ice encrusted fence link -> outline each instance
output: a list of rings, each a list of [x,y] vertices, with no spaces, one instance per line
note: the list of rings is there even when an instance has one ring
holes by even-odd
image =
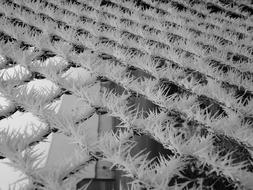
[[[16,112],[31,112],[46,124],[45,128],[35,128],[32,134],[21,134],[8,131],[1,131],[0,146],[1,158],[9,158],[11,165],[20,170],[26,175],[31,183],[23,189],[78,189],[85,173],[85,168],[90,162],[106,161],[112,164],[111,170],[116,171],[117,188],[125,189],[127,185],[134,189],[252,189],[252,165],[253,79],[252,75],[253,45],[253,3],[249,0],[234,1],[212,0],[110,0],[0,0],[0,53],[2,57],[0,62],[1,94],[10,104],[1,108],[1,119],[9,117]],[[39,168],[37,164],[39,158],[33,148],[35,144],[45,139],[51,132],[64,134],[76,144],[79,149],[71,160],[57,169]],[[115,124],[109,132],[102,133],[96,141],[89,140],[89,134],[85,122],[95,114],[107,114],[115,119]],[[58,101],[63,95],[73,95],[80,99],[80,109],[75,111],[70,117],[56,113]],[[50,90],[43,90],[38,94],[35,87],[44,88],[36,82],[46,80],[52,84]],[[91,93],[95,85],[101,85],[101,89],[96,93]],[[29,91],[31,83],[34,83],[34,88]]]

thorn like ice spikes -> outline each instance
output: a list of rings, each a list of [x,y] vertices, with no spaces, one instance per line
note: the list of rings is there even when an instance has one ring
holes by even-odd
[[[252,19],[247,14],[252,7],[247,0],[233,3],[233,7],[226,5],[219,0],[197,1],[179,0],[171,1],[143,0],[138,3],[134,0],[108,1],[74,0],[76,1],[54,0],[37,1],[31,0],[5,0],[0,2],[0,56],[11,59],[16,65],[6,65],[0,61],[0,91],[16,106],[34,113],[49,125],[53,126],[79,145],[80,155],[87,151],[92,158],[111,161],[113,166],[125,172],[131,179],[131,189],[173,190],[180,189],[252,189],[252,121],[252,65]],[[36,155],[30,152],[29,143],[42,140],[41,136],[47,131],[32,131],[41,135],[33,136],[4,133],[0,136],[2,154],[11,160],[10,164],[24,172],[32,179],[34,188],[43,190],[56,189],[75,189],[75,185],[82,176],[82,165],[87,162],[82,158],[70,162],[54,171],[47,171],[43,177],[35,166]],[[69,117],[57,117],[48,104],[56,96],[60,96],[64,93],[61,89],[66,89],[89,105],[93,111],[91,115],[101,109],[120,120],[120,125],[116,126],[117,131],[107,133],[91,145],[87,141],[87,135],[76,120],[78,116]],[[136,135],[145,135],[159,143],[162,147],[171,151],[173,156],[162,155],[152,159],[147,150],[140,151],[135,155],[131,154],[134,147],[140,145],[134,140]],[[45,96],[33,92],[27,93],[26,85],[34,81],[35,72],[52,81],[58,89],[49,88]],[[77,69],[85,69],[94,76],[94,80],[89,80],[82,75],[74,80],[69,72]],[[47,52],[61,57],[61,63],[57,64],[46,58],[46,63],[36,60]],[[105,83],[95,79],[105,78],[110,88],[99,88],[95,93],[91,93],[93,87]],[[146,109],[136,102],[137,98],[149,102]],[[247,11],[238,8],[243,3],[246,7]],[[221,143],[214,143],[213,138],[219,138]],[[120,93],[115,89],[119,88],[125,91]],[[234,159],[239,153],[242,158]],[[116,88],[111,88],[111,84],[116,84]],[[219,152],[223,148],[228,150],[224,152]],[[149,107],[150,103],[157,108]],[[30,160],[30,164],[23,160]],[[187,169],[190,164],[191,169]]]

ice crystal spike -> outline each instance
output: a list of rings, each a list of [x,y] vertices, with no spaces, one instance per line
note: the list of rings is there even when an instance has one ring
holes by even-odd
[[[19,189],[28,189],[51,190],[56,189],[73,190],[79,188],[85,175],[85,170],[91,163],[107,161],[111,163],[111,170],[120,170],[120,177],[115,178],[117,188],[124,189],[182,190],[189,189],[243,189],[248,190],[253,189],[253,74],[253,5],[251,0],[230,1],[218,0],[39,0],[0,0],[0,121],[9,120],[16,112],[31,113],[47,126],[33,129],[31,133],[18,131],[14,133],[12,127],[0,129],[0,159],[9,159],[8,164],[24,173],[29,183]],[[73,158],[64,158],[65,162],[57,167],[48,169],[39,167],[41,154],[36,152],[35,145],[47,139],[50,133],[65,135],[79,148]],[[108,132],[86,124],[95,114],[100,118],[111,117],[113,121]],[[58,113],[59,106],[65,96],[75,97],[78,101],[75,108],[72,104],[68,109],[73,109],[70,116]],[[90,130],[98,132],[97,139],[90,140]],[[93,182],[87,180],[82,189],[89,189]]]

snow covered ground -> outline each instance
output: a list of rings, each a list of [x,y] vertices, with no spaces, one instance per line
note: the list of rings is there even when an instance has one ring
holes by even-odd
[[[66,157],[72,154],[75,147],[72,142],[69,142],[67,138],[60,134],[52,134],[47,138],[46,142],[42,142],[35,146],[39,152],[44,152],[44,157],[41,166],[46,167],[54,165],[56,159],[59,165],[59,160],[65,160],[63,159],[57,159]],[[30,131],[32,127],[36,129],[41,128],[46,128],[47,126],[40,121],[38,117],[29,112],[21,112],[17,111],[12,115],[4,119],[0,120],[0,132],[8,128],[10,132],[15,131],[23,132],[27,130]],[[92,108],[87,105],[79,99],[71,95],[63,95],[60,100],[54,102],[47,108],[55,110],[56,113],[61,112],[81,117],[86,114],[90,114],[92,112]],[[36,79],[17,88],[18,89],[25,93],[26,97],[30,94],[36,94],[35,98],[40,98],[45,100],[53,94],[58,92],[59,88],[52,82],[46,79]],[[6,190],[14,187],[13,183],[24,176],[19,172],[7,165],[9,159],[0,160],[0,190]],[[66,80],[72,81],[77,80],[83,82],[89,83],[95,80],[95,78],[82,68],[72,68],[65,74],[67,75]],[[0,93],[0,113],[1,115],[9,112],[15,108],[14,104]],[[5,71],[2,80],[8,80],[15,77],[15,73],[20,73],[19,65],[14,67],[19,69],[13,67],[1,70],[0,74]],[[98,120],[98,116],[95,115],[87,121],[87,125],[91,126],[90,138],[95,138],[97,132]],[[43,68],[47,64],[54,67],[54,60],[43,62],[42,64]],[[94,176],[94,166],[91,166],[88,177]],[[21,81],[29,72],[24,71],[19,76]],[[95,85],[94,92],[95,94],[99,90],[99,86]],[[75,114],[81,110],[82,115],[78,115]],[[23,181],[18,183],[19,184],[25,183],[27,181]],[[24,99],[20,99],[22,103]]]
[[[43,127],[45,125],[39,121],[38,118],[29,113],[16,112],[16,113],[12,115],[12,117],[7,118],[0,121],[1,130],[9,128],[11,130],[15,131],[20,130],[20,132],[25,131],[26,127],[33,126]],[[11,167],[7,164],[10,161],[7,159],[2,159],[4,160],[0,160],[0,189],[3,190],[7,190],[9,187],[12,188],[14,187],[14,183],[19,179],[20,179],[25,176],[20,172]],[[38,152],[44,152],[45,157],[43,159],[42,166],[46,164],[47,156],[49,149],[52,137],[51,135],[50,135],[47,140],[49,142],[42,142],[35,146],[38,150]],[[19,185],[27,182],[25,181],[21,181],[23,182],[18,183]]]

